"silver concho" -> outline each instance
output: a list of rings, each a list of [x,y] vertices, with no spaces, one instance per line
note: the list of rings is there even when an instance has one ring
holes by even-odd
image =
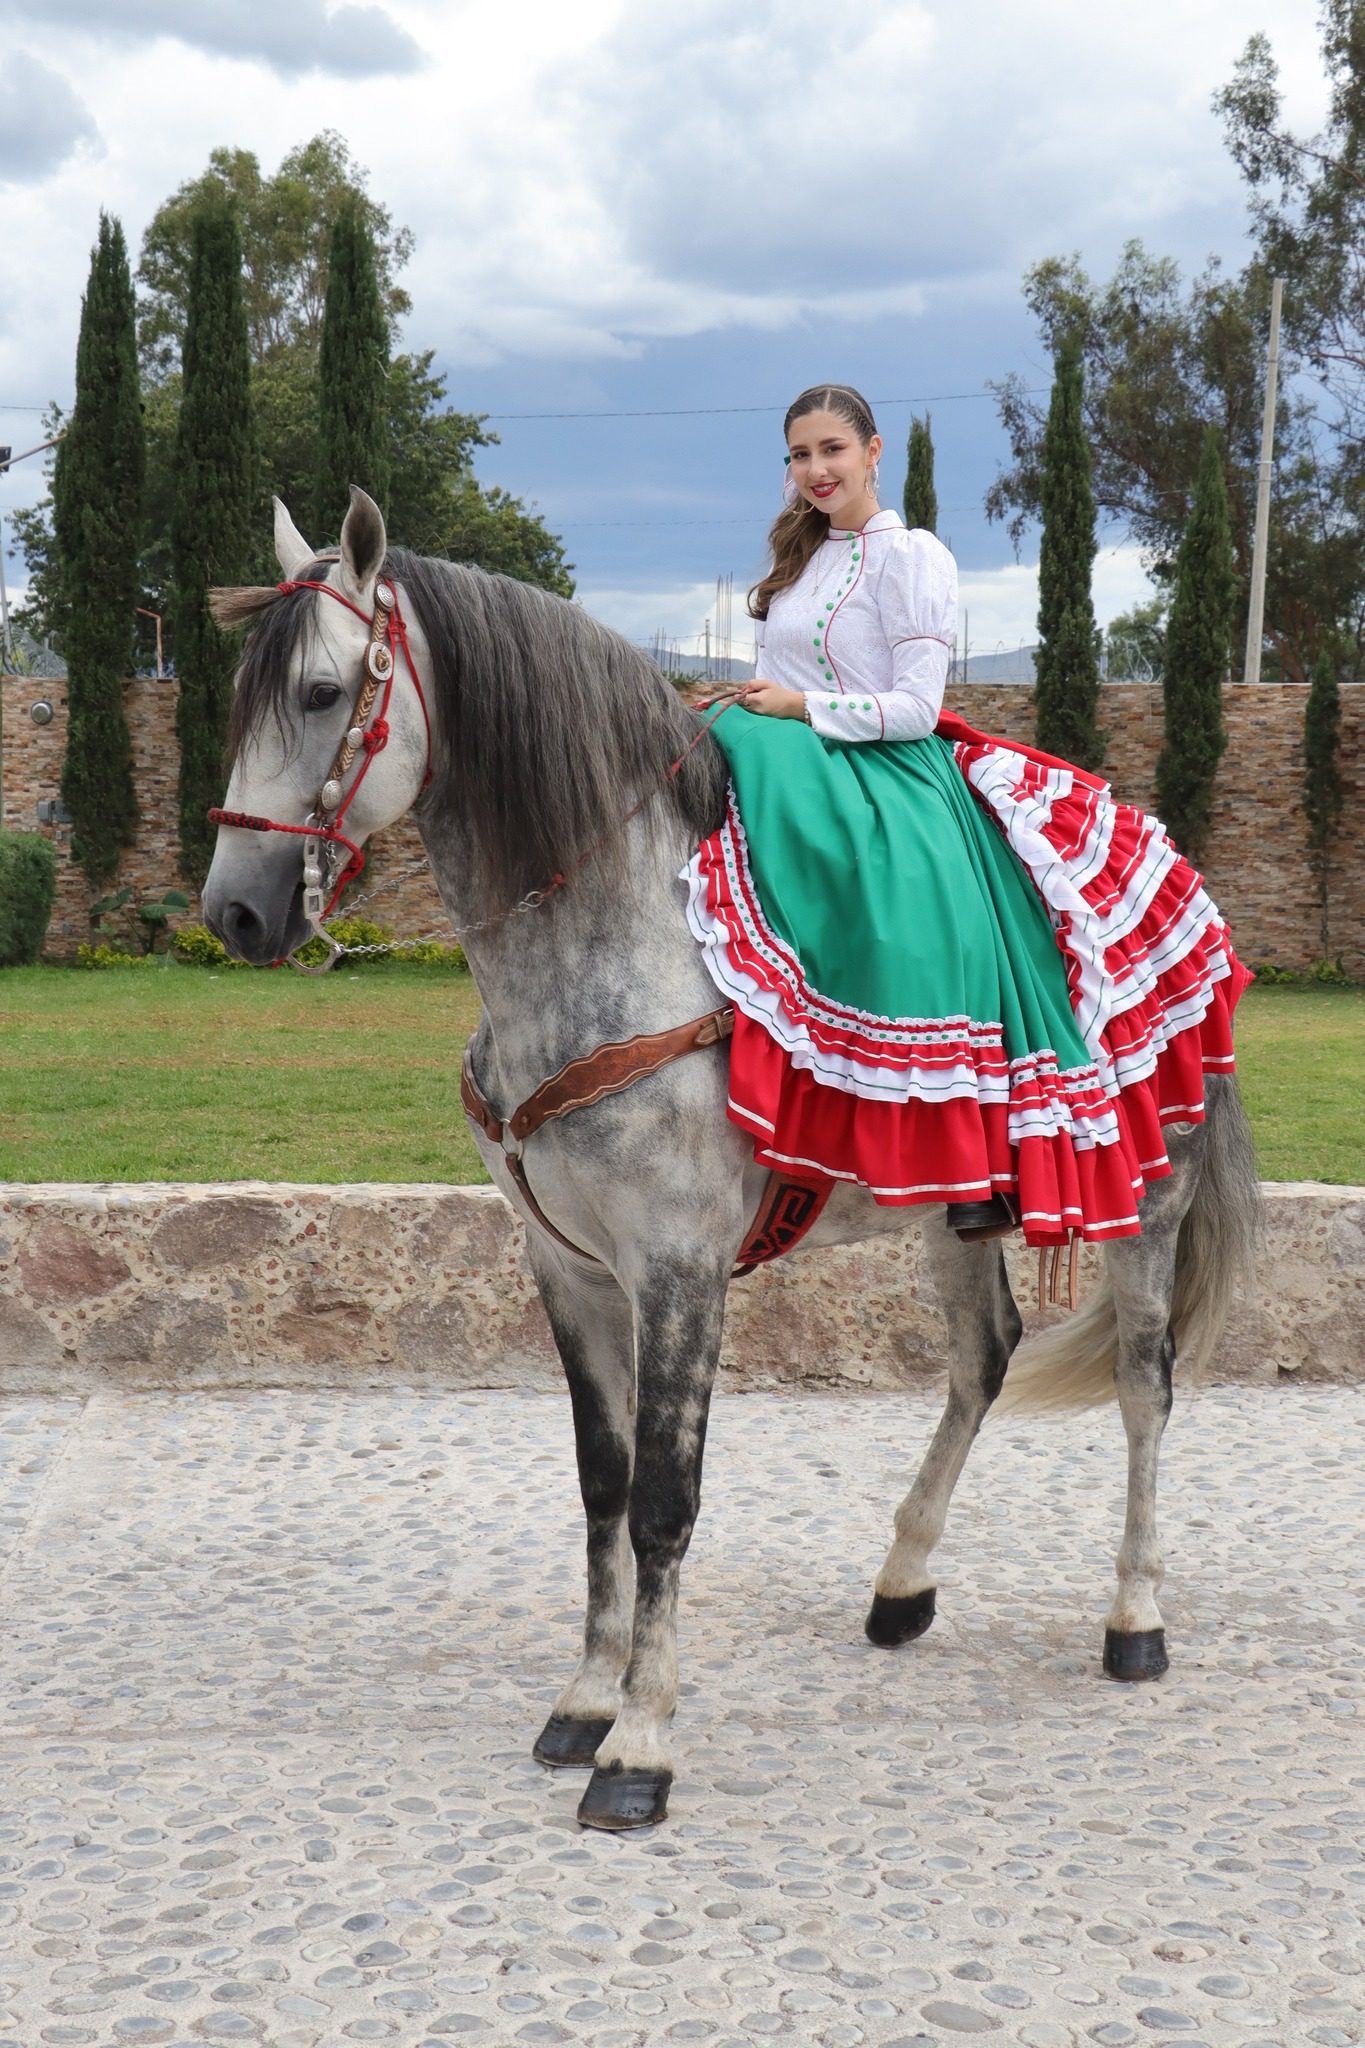
[[[329,778],[324,784],[320,793],[320,804],[322,809],[328,811],[335,809],[341,798],[342,788],[340,781],[334,778]]]
[[[364,736],[364,729],[358,725],[349,729],[346,735],[346,744],[353,752],[359,749],[363,742]]]
[[[391,613],[395,608],[397,602],[392,588],[385,580],[379,580],[376,584],[374,592],[374,600],[376,607]]]
[[[387,645],[382,642],[370,644],[366,653],[366,666],[370,674],[379,681],[385,680],[390,674],[392,667],[392,655]]]

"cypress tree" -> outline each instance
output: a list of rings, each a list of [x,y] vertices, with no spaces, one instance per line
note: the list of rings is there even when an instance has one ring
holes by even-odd
[[[119,222],[101,213],[79,330],[73,416],[57,452],[53,484],[53,520],[58,566],[67,608],[68,730],[60,793],[73,817],[72,850],[94,888],[110,880],[137,824],[130,741],[123,700],[123,684],[131,663],[139,588],[138,561],[145,456],[138,381],[134,298],[123,232]]]
[[[1303,805],[1310,861],[1317,882],[1321,957],[1330,957],[1328,886],[1330,860],[1335,833],[1344,811],[1344,793],[1339,761],[1341,708],[1333,652],[1325,646],[1317,658],[1305,708]]]
[[[1043,522],[1040,556],[1039,644],[1035,659],[1035,725],[1038,747],[1089,770],[1099,768],[1105,741],[1096,724],[1099,689],[1098,640],[1090,586],[1096,543],[1090,452],[1083,417],[1083,373],[1079,340],[1068,337],[1059,348],[1043,444],[1041,498]]]
[[[226,733],[236,652],[235,637],[223,634],[208,614],[209,588],[248,581],[254,465],[249,395],[250,358],[242,285],[242,246],[236,218],[224,198],[206,198],[194,221],[182,357],[183,391],[175,445],[175,491],[171,530],[177,684],[176,728],[180,747],[179,793],[181,868],[198,889],[204,885],[216,836],[204,813],[222,798]]]
[[[348,507],[350,484],[359,484],[382,506],[387,496],[391,464],[391,433],[388,414],[388,330],[378,283],[373,240],[358,203],[350,201],[338,213],[329,238],[327,286],[319,358],[319,430],[315,520],[318,535],[337,533]]]
[[[1159,812],[1174,843],[1191,859],[1201,860],[1211,821],[1214,777],[1226,740],[1222,711],[1223,685],[1228,666],[1236,585],[1220,439],[1216,428],[1206,427],[1192,509],[1176,556],[1174,593],[1166,632],[1166,660],[1163,678],[1164,738],[1156,773]]]
[[[907,470],[903,499],[905,522],[908,528],[921,528],[932,533],[936,532],[937,512],[937,499],[934,481],[934,458],[930,415],[924,419],[912,418],[909,434],[907,456]]]

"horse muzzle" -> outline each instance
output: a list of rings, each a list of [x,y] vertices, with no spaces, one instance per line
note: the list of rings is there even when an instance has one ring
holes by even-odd
[[[288,843],[282,860],[275,845],[263,850],[247,875],[244,862],[232,859],[220,842],[201,898],[205,922],[232,958],[254,965],[268,965],[285,958],[308,939],[312,929],[304,910],[304,887],[295,843]]]

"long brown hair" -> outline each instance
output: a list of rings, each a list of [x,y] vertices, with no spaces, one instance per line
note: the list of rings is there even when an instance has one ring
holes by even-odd
[[[766,620],[773,597],[797,581],[807,564],[829,533],[829,516],[802,498],[792,505],[783,507],[768,535],[773,564],[766,575],[749,591],[747,599],[750,616]],[[865,448],[877,431],[871,408],[859,392],[845,385],[826,385],[805,389],[788,408],[783,424],[784,442],[794,421],[812,412],[826,411],[847,422]]]

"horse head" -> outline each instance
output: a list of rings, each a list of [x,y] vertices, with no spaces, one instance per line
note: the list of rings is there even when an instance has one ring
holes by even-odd
[[[307,938],[320,900],[332,894],[349,848],[357,848],[409,809],[422,788],[429,758],[426,716],[394,587],[382,578],[388,545],[382,513],[366,494],[354,486],[336,555],[321,555],[305,541],[279,498],[275,502],[275,548],[284,580],[278,587],[215,591],[214,612],[221,625],[255,622],[237,673],[230,739],[233,762],[213,859],[201,898],[206,922],[233,956],[261,965],[285,957]],[[321,875],[305,874],[305,849]]]

